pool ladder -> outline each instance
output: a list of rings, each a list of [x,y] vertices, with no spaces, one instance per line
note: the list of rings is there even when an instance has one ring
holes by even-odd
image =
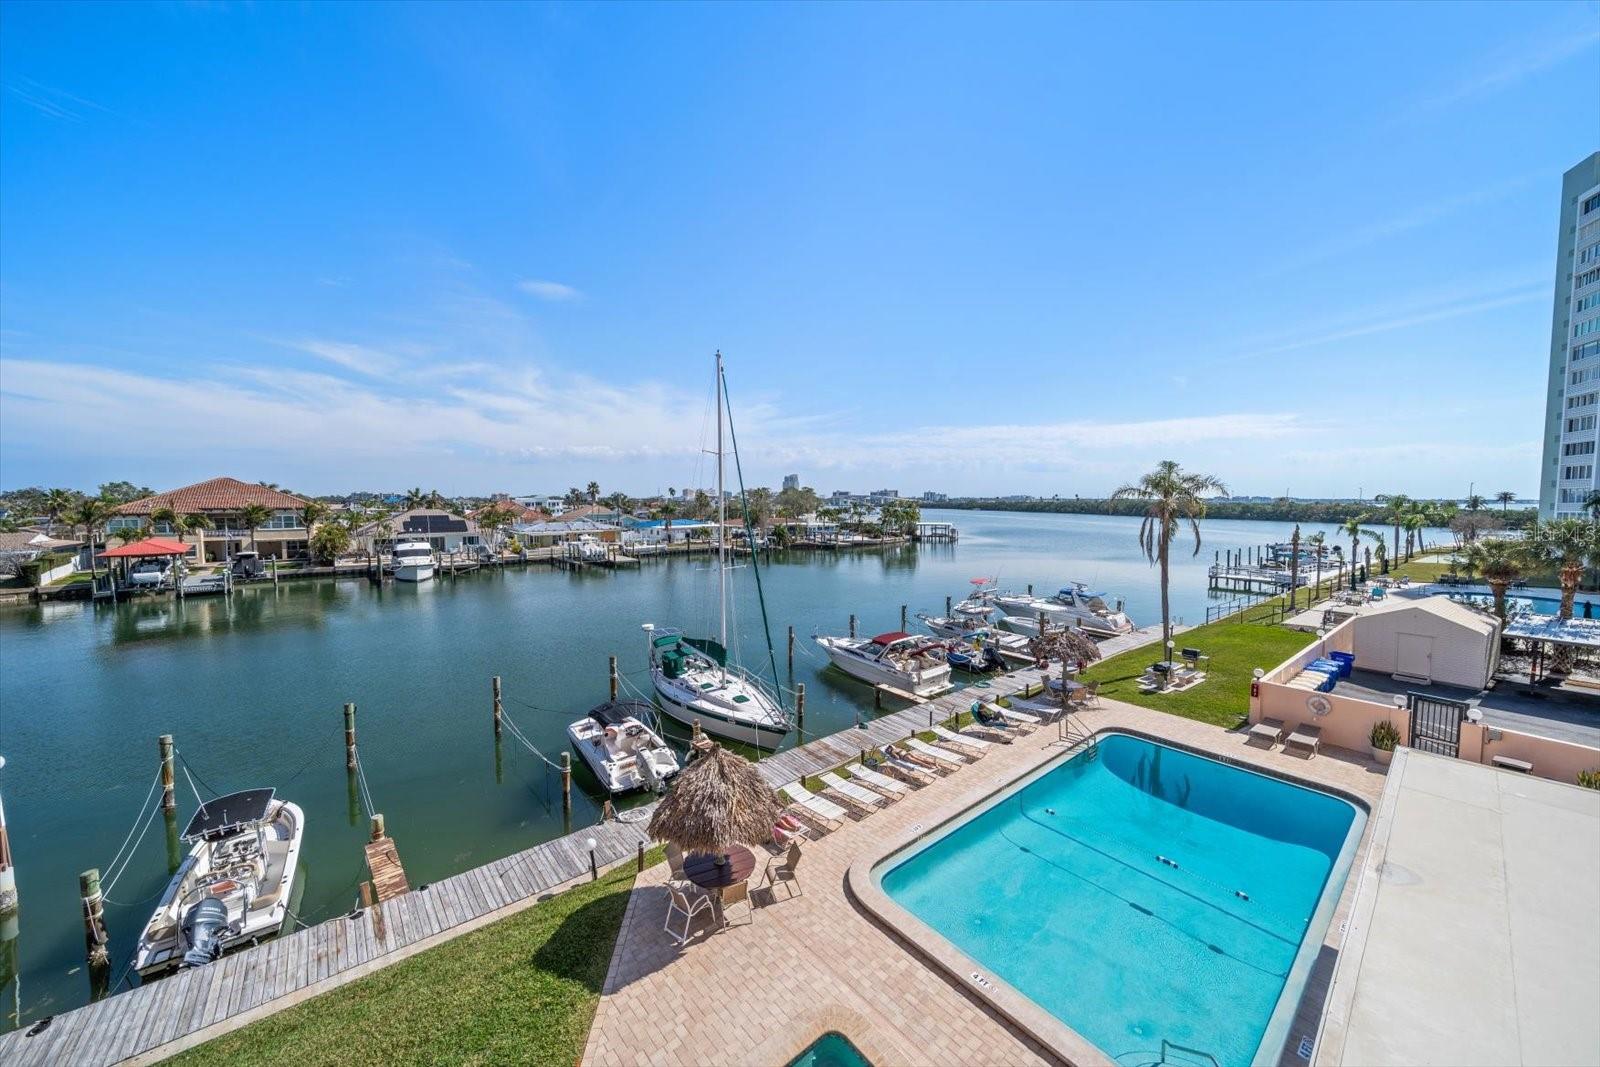
[[[1141,1067],[1221,1067],[1215,1057],[1205,1051],[1177,1044],[1166,1039],[1162,1039],[1159,1060],[1145,1062]],[[1172,1053],[1181,1053],[1183,1058],[1172,1058]]]
[[[1057,720],[1058,732],[1057,743],[1065,744],[1070,748],[1084,743],[1088,744],[1087,758],[1092,759],[1097,755],[1098,744],[1097,735],[1091,733],[1080,724],[1075,722],[1070,711],[1064,711],[1061,718]]]

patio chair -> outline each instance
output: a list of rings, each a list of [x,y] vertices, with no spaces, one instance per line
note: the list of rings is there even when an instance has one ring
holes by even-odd
[[[681,848],[675,844],[668,842],[665,847],[665,855],[671,875],[674,880],[682,881],[686,880],[683,866],[684,860],[684,854]]]
[[[879,773],[873,769],[858,763],[850,765],[847,769],[851,775],[852,781],[861,783],[864,787],[872,789],[890,801],[897,800],[909,794],[910,790],[906,784],[898,780]]]
[[[929,765],[937,767],[942,772],[957,770],[966,765],[968,758],[950,749],[940,748],[922,741],[918,738],[912,737],[907,739],[902,743],[913,758],[919,757]]]
[[[945,727],[935,725],[932,730],[938,740],[936,742],[955,746],[965,755],[969,755],[973,758],[981,758],[994,743],[970,735],[953,731]]]
[[[790,802],[799,817],[808,820],[815,820],[825,830],[832,831],[843,825],[848,817],[848,812],[831,801],[810,793],[804,786],[798,783],[790,783],[779,790]]]
[[[778,863],[775,857],[769,860],[763,873],[762,884],[770,888],[775,899],[777,885],[784,884],[791,888],[788,896],[803,895],[803,891],[797,877],[797,868],[802,855],[798,842],[790,845],[782,862]]]
[[[739,882],[721,889],[720,905],[722,925],[724,929],[732,925],[728,911],[730,905],[743,903],[748,915],[746,925],[753,924],[755,908],[750,896],[748,882]]]
[[[666,886],[669,893],[669,904],[663,929],[680,945],[686,944],[694,917],[702,911],[714,911],[713,901],[704,891],[686,881],[669,881]],[[675,932],[672,925],[675,915],[682,915],[683,929],[681,934]]]
[[[1281,739],[1286,726],[1282,720],[1274,718],[1263,718],[1249,728],[1246,739],[1247,743],[1254,741],[1262,741],[1269,749]]]
[[[918,785],[925,785],[936,781],[938,776],[932,768],[922,766],[907,759],[892,749],[886,748],[884,761],[880,766],[886,771],[903,781]]]
[[[886,803],[883,797],[859,785],[841,778],[833,772],[827,772],[819,776],[826,794],[863,815],[869,814],[880,809]]]
[[[1097,707],[1101,706],[1100,701],[1099,694],[1101,682],[1097,680],[1086,684],[1084,701],[1085,706],[1092,706]]]
[[[1283,751],[1287,753],[1293,750],[1309,759],[1318,754],[1321,728],[1306,724],[1296,725],[1284,742]]]

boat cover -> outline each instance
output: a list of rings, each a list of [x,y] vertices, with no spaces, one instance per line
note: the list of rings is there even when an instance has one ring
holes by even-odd
[[[639,700],[617,700],[605,702],[591,709],[588,715],[603,726],[621,726],[629,717],[642,721],[648,721],[654,715],[654,705],[648,702]]]
[[[275,792],[272,787],[242,791],[215,798],[205,803],[196,811],[183,835],[184,840],[208,839],[212,840],[235,833],[241,829],[265,821],[271,808]]]
[[[883,645],[888,645],[898,640],[912,636],[910,633],[899,631],[881,634],[876,636],[872,640],[874,644]]]
[[[725,648],[717,641],[707,638],[690,638],[686,637],[682,640],[687,644],[703,653],[715,661],[718,665],[725,666],[727,662],[727,653]]]

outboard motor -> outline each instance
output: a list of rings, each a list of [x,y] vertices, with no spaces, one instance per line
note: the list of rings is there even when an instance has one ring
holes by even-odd
[[[189,909],[182,920],[182,932],[186,943],[190,946],[183,957],[183,965],[190,967],[201,966],[215,960],[222,954],[223,936],[229,927],[227,906],[219,899],[207,896]]]

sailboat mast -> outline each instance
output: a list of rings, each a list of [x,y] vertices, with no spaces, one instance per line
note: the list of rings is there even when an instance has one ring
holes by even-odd
[[[726,568],[724,543],[725,531],[725,513],[722,388],[722,358],[719,349],[716,353],[716,380],[717,424],[716,428],[717,482],[717,527],[716,534],[719,596],[720,642],[723,649],[723,673],[725,678],[725,662],[728,654]]]

